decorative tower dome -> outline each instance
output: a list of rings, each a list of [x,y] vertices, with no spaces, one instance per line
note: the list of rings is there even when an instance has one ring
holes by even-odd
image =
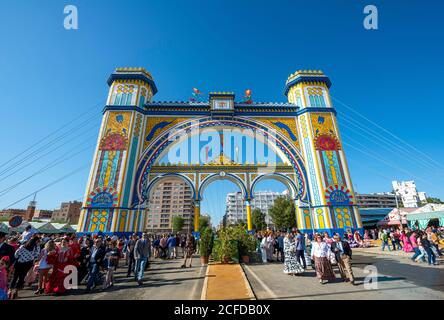
[[[117,68],[109,77],[107,82],[110,87],[107,105],[130,106],[137,106],[142,107],[146,102],[151,101],[152,97],[157,93],[157,88],[151,75],[145,68],[131,68],[126,67],[122,68]]]
[[[300,70],[288,76],[284,92],[290,102],[295,104],[302,108],[309,107],[331,107],[330,99],[328,93],[331,83],[330,79],[320,70]]]

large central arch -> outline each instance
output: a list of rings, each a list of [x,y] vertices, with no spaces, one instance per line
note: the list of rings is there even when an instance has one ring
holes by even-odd
[[[272,128],[253,120],[241,117],[231,118],[223,118],[204,117],[194,120],[185,121],[165,131],[154,140],[143,153],[137,166],[132,205],[135,206],[147,200],[147,192],[150,188],[151,182],[149,178],[150,170],[156,160],[160,158],[172,143],[185,134],[191,133],[193,129],[214,127],[237,128],[243,128],[250,129],[259,134],[275,142],[276,152],[284,155],[294,170],[295,178],[292,185],[295,198],[307,199],[307,177],[305,167],[299,150],[284,136]],[[199,199],[199,193],[197,193],[196,201]],[[249,190],[245,192],[251,197]]]
[[[154,187],[164,178],[174,176],[180,177],[190,186],[195,205],[195,215],[194,219],[195,231],[198,231],[200,211],[200,204],[205,188],[214,180],[227,179],[238,185],[244,197],[247,213],[247,219],[248,229],[252,228],[250,200],[254,197],[252,190],[258,181],[272,178],[282,182],[287,186],[293,199],[307,199],[308,195],[307,188],[307,179],[306,172],[300,151],[283,135],[272,128],[258,121],[242,117],[203,117],[197,119],[184,121],[166,130],[153,140],[143,153],[137,166],[136,176],[133,194],[132,207],[146,206],[150,198],[150,194]],[[201,166],[197,168],[186,164],[161,168],[155,166],[156,161],[161,158],[174,144],[186,135],[191,135],[203,128],[215,128],[233,128],[250,129],[246,132],[253,132],[257,135],[253,138],[264,141],[273,141],[267,145],[287,163],[287,167],[283,172],[279,172],[282,166],[278,166],[270,168],[240,164],[233,165],[229,164],[217,166]],[[203,174],[198,173],[196,178],[194,172],[201,172],[204,168],[207,173]]]

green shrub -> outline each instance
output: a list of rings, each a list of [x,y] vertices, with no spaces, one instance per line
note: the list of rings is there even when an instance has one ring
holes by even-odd
[[[201,230],[200,238],[199,243],[199,252],[200,256],[206,257],[210,256],[211,253],[213,248],[213,233],[211,228],[207,227]]]
[[[249,255],[256,250],[257,242],[254,235],[248,234],[247,231],[246,226],[240,224],[237,225],[225,227],[219,230],[217,235],[218,239],[214,243],[213,251],[212,252],[212,256],[215,261],[224,261],[227,257],[231,260],[238,261],[240,256],[245,256]]]

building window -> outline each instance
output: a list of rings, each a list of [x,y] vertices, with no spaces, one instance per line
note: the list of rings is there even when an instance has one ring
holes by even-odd
[[[311,87],[307,89],[307,91],[309,96],[310,104],[311,107],[326,107],[326,106],[323,94],[323,89],[318,87]]]
[[[135,94],[136,86],[132,85],[120,84],[115,87],[115,89],[113,95],[114,96],[114,100],[113,104],[116,105],[131,105],[133,96]]]

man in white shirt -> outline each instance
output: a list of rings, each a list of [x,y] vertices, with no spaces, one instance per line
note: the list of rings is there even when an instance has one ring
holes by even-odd
[[[34,231],[31,225],[28,225],[25,229],[25,230],[22,234],[19,241],[22,245],[23,244],[30,240],[35,233],[35,229]]]

